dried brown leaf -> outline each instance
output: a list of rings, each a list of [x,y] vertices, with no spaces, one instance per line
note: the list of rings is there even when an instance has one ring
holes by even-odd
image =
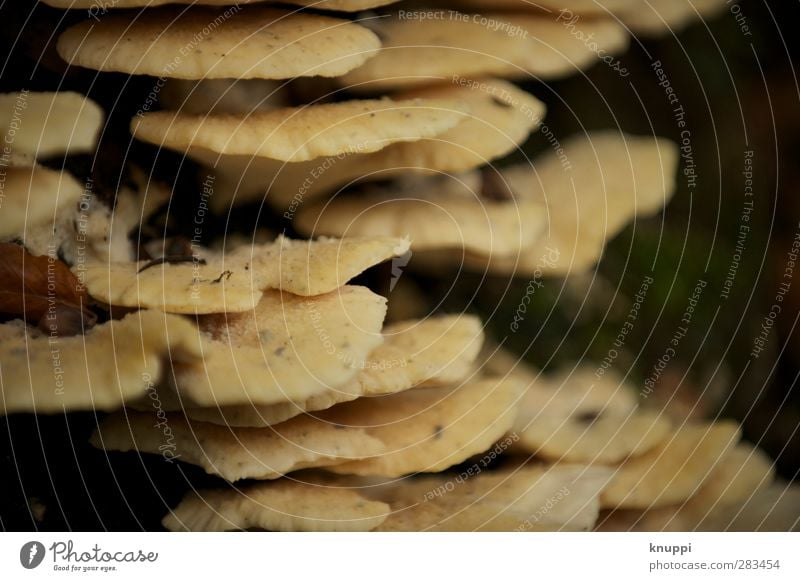
[[[85,327],[95,323],[95,316],[87,310],[88,296],[85,289],[66,264],[59,259],[49,256],[32,256],[21,246],[10,243],[2,243],[0,247],[0,312],[10,315],[18,316],[32,323],[46,319],[56,325],[63,317],[59,316],[66,313],[82,315]]]

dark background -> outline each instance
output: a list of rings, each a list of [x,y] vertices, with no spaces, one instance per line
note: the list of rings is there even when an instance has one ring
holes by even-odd
[[[656,278],[636,325],[614,366],[640,388],[672,336],[698,278],[708,282],[689,331],[648,402],[679,418],[728,416],[742,422],[746,438],[767,450],[785,479],[796,479],[800,465],[800,396],[796,385],[800,363],[800,339],[795,331],[800,310],[800,270],[787,296],[760,358],[751,358],[750,351],[777,292],[791,241],[800,229],[800,94],[793,62],[799,56],[794,30],[800,19],[800,2],[741,1],[740,6],[753,36],[745,36],[728,10],[718,17],[656,40],[638,39],[620,59],[632,74],[624,80],[606,66],[596,65],[584,75],[548,84],[530,83],[524,86],[548,104],[547,125],[562,139],[574,132],[618,126],[632,133],[651,133],[679,140],[670,107],[650,65],[660,59],[686,111],[699,178],[693,191],[681,177],[675,197],[662,217],[636,221],[611,243],[597,271],[576,279],[551,282],[538,294],[521,333],[508,334],[508,325],[528,283],[461,273],[453,291],[452,281],[416,274],[415,279],[431,303],[444,311],[470,310],[485,315],[496,339],[538,366],[550,369],[582,359],[598,364],[612,345],[644,275]],[[174,506],[190,486],[214,486],[218,481],[192,466],[167,464],[159,457],[99,453],[86,443],[98,418],[91,413],[46,417],[20,415],[0,419],[0,530],[154,530],[169,506]],[[92,173],[102,195],[112,196],[121,178],[122,159],[131,156],[147,167],[156,161],[155,151],[130,141],[126,125],[152,88],[152,79],[66,69],[53,51],[55,33],[77,17],[24,0],[0,6],[0,37],[4,43],[0,90],[77,90],[88,94],[111,112],[95,164],[88,159],[52,160],[83,176]],[[754,151],[755,210],[730,299],[719,298],[732,259],[743,206],[744,150]],[[155,171],[176,187],[176,198],[187,207],[196,202],[194,167],[174,155],[159,153]],[[234,215],[233,223],[245,233],[258,225],[285,228],[276,216],[246,208]],[[536,133],[526,147],[528,155],[548,148],[545,137]],[[180,221],[162,216],[173,232],[181,229]]]

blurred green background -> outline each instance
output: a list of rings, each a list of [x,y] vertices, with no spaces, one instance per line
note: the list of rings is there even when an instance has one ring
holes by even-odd
[[[497,337],[508,337],[507,345],[544,369],[583,360],[599,365],[613,346],[645,275],[655,278],[635,323],[612,367],[642,389],[673,336],[698,280],[707,281],[688,331],[647,402],[663,407],[678,418],[730,416],[742,421],[746,437],[770,451],[785,478],[796,478],[800,467],[800,395],[796,386],[800,361],[800,339],[796,329],[800,304],[800,272],[785,278],[790,247],[800,228],[798,152],[800,144],[800,97],[794,61],[800,53],[789,24],[800,19],[798,2],[739,2],[752,35],[744,36],[730,8],[714,19],[656,40],[635,41],[620,61],[632,74],[623,80],[607,66],[594,66],[584,79],[578,76],[544,87],[531,84],[527,88],[548,102],[547,124],[561,138],[575,132],[614,126],[633,133],[660,135],[680,142],[680,130],[651,64],[660,60],[685,111],[698,177],[694,188],[680,175],[675,196],[662,217],[636,221],[610,244],[596,272],[570,281],[553,281],[538,291],[527,320],[531,334],[509,334],[503,322],[511,320],[528,281],[519,279],[506,292],[505,281],[483,282],[474,307],[488,315],[501,297],[504,311],[495,315]],[[750,355],[782,282],[791,282],[762,352],[755,358]],[[753,209],[745,223],[745,151],[752,151]],[[728,298],[720,298],[736,254],[740,259]],[[550,147],[541,133],[530,142],[530,155]],[[740,242],[741,224],[751,227]]]
[[[610,243],[596,272],[566,280],[553,279],[537,292],[519,333],[509,333],[509,325],[529,282],[460,273],[458,281],[413,274],[428,300],[442,311],[472,310],[487,318],[493,338],[540,368],[553,369],[579,361],[598,367],[611,350],[646,275],[654,278],[635,323],[611,366],[641,391],[674,334],[698,280],[707,281],[688,330],[646,401],[679,418],[731,416],[743,423],[746,438],[768,450],[783,477],[795,479],[800,469],[800,398],[797,387],[800,347],[796,326],[800,312],[800,279],[792,281],[759,358],[750,355],[773,304],[787,265],[787,252],[800,227],[800,165],[800,93],[793,61],[800,53],[792,28],[800,21],[800,3],[747,0],[737,3],[753,34],[745,37],[729,8],[712,21],[695,23],[675,36],[636,40],[620,60],[631,73],[626,79],[600,63],[585,74],[549,84],[529,83],[524,86],[548,104],[547,125],[561,141],[576,132],[617,126],[630,133],[655,134],[679,141],[680,131],[651,65],[659,59],[684,107],[699,177],[693,189],[680,177],[675,197],[662,216],[634,222]],[[0,419],[0,473],[11,477],[0,478],[0,530],[158,529],[167,505],[174,505],[189,486],[206,486],[215,482],[198,468],[136,458],[108,460],[85,443],[98,418],[93,414],[73,414],[70,418],[22,416]],[[0,7],[0,38],[9,57],[0,75],[0,91],[73,89],[88,93],[112,113],[93,175],[101,195],[112,195],[120,179],[119,160],[125,153],[147,165],[151,149],[129,142],[127,122],[152,87],[152,79],[107,74],[97,80],[91,71],[67,70],[52,50],[53,32],[77,18],[27,0]],[[729,298],[720,297],[734,257],[745,203],[744,152],[753,151],[753,210]],[[165,154],[156,170],[178,187],[178,196],[188,204],[193,203],[193,167]],[[275,217],[246,208],[233,217],[243,232],[259,225],[284,227]],[[525,148],[529,157],[550,147],[544,135],[536,133]],[[75,160],[73,171],[89,173],[86,160]],[[34,506],[47,506],[47,512],[37,520]]]

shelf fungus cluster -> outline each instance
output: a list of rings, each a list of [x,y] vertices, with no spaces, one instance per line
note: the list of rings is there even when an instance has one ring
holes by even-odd
[[[12,140],[4,156],[0,240],[5,271],[0,332],[0,412],[49,414],[85,410],[110,412],[99,420],[90,444],[109,455],[132,451],[194,465],[219,478],[217,488],[192,492],[176,506],[164,507],[163,527],[172,530],[366,531],[704,529],[757,526],[777,500],[770,459],[740,440],[739,427],[726,421],[680,424],[638,405],[635,389],[609,373],[599,379],[581,366],[543,374],[484,344],[485,325],[472,314],[427,314],[403,320],[387,319],[387,299],[362,284],[365,272],[399,275],[408,262],[436,277],[461,267],[486,275],[530,277],[536,271],[555,278],[591,270],[601,258],[607,241],[637,217],[658,214],[674,193],[679,151],[669,140],[605,130],[573,136],[531,160],[520,149],[547,115],[543,102],[514,82],[556,80],[617,59],[627,48],[632,30],[652,32],[685,22],[691,3],[624,0],[525,3],[468,0],[425,11],[388,0],[289,0],[276,7],[270,2],[210,0],[42,0],[51,6],[91,15],[61,31],[56,51],[72,68],[157,78],[161,98],[131,115],[130,134],[140,143],[183,156],[215,177],[210,207],[219,216],[262,202],[290,225],[295,236],[215,247],[193,244],[176,254],[165,240],[144,241],[140,228],[173,193],[136,166],[109,202],[64,169],[40,161],[94,152],[106,115],[96,103],[73,92],[0,95],[0,119]],[[647,15],[665,5],[663,19]],[[724,2],[703,2],[708,13]]]

